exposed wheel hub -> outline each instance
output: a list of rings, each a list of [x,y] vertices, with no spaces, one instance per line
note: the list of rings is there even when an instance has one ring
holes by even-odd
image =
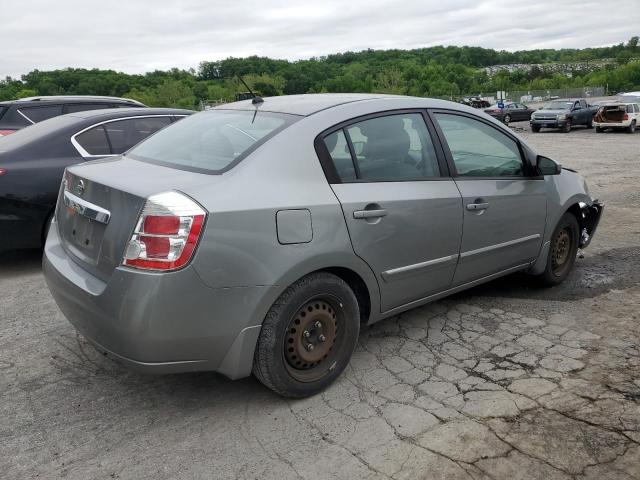
[[[571,249],[571,237],[569,233],[568,229],[564,229],[559,232],[554,241],[552,256],[553,262],[555,269],[561,269],[567,261],[568,261]]]
[[[338,328],[335,309],[325,300],[313,300],[303,306],[292,319],[289,325],[285,345],[285,357],[290,366],[296,369],[305,370],[317,366],[327,358],[337,338]]]

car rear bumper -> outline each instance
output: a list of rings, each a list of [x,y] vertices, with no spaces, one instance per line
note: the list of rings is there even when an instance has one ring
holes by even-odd
[[[631,125],[632,121],[633,120],[627,120],[629,121],[615,122],[595,122],[592,124],[596,127],[605,128],[627,128]]]
[[[90,341],[134,369],[150,373],[170,373],[184,371],[211,370],[218,371],[232,378],[239,378],[250,374],[255,344],[263,317],[257,313],[269,287],[213,288],[205,286],[193,268],[188,267],[176,272],[165,274],[146,273],[122,268],[116,268],[107,283],[88,273],[72,260],[61,244],[55,223],[47,239],[43,260],[43,270],[47,284],[58,306],[73,326]]]

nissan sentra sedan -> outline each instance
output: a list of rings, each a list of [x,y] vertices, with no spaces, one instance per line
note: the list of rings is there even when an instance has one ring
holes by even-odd
[[[537,153],[501,123],[467,106],[445,101],[397,96],[354,94],[320,94],[245,100],[193,115],[155,134],[122,156],[69,167],[62,182],[55,217],[47,239],[43,263],[47,283],[59,307],[76,329],[103,351],[142,371],[163,373],[212,369],[234,379],[254,374],[265,386],[286,397],[303,397],[317,393],[334,381],[345,368],[355,347],[360,327],[512,272],[526,271],[548,286],[562,282],[573,267],[578,250],[590,244],[604,206],[590,197],[585,182],[578,174]]]

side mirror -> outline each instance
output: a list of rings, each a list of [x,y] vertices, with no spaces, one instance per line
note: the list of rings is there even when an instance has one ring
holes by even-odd
[[[544,176],[549,175],[557,175],[561,174],[562,166],[553,160],[549,158],[544,156],[538,155],[536,159],[536,166],[539,174]]]

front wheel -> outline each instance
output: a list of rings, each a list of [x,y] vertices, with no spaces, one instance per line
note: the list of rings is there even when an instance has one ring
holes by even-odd
[[[316,394],[332,383],[342,372],[347,365],[355,348],[359,332],[360,314],[357,300],[353,291],[341,278],[326,272],[318,272],[306,276],[294,283],[276,300],[264,320],[254,355],[253,373],[260,382],[280,395],[291,398],[302,398]]]
[[[561,218],[554,231],[550,241],[550,247],[545,270],[538,277],[542,284],[549,286],[554,286],[563,282],[569,274],[575,263],[578,248],[579,234],[579,225],[575,216],[567,211]]]
[[[503,121],[504,124],[509,125],[509,124],[511,121],[511,116],[508,114],[504,116]]]
[[[541,132],[540,131],[541,127],[539,126],[535,126],[535,125],[531,127],[532,131],[535,133]]]
[[[563,125],[561,130],[562,130],[563,133],[569,133],[571,130],[572,125],[570,120],[567,120],[565,124]]]

